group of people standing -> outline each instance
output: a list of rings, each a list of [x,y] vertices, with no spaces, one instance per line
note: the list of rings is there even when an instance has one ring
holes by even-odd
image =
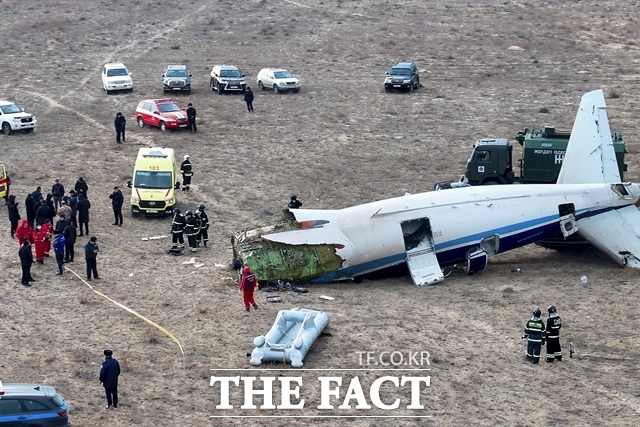
[[[562,355],[560,341],[560,331],[562,324],[562,320],[558,314],[555,306],[551,304],[548,308],[548,318],[546,328],[541,316],[541,311],[538,307],[533,312],[533,317],[526,322],[522,338],[528,338],[527,353],[526,359],[534,364],[539,364],[541,348],[547,342],[547,349],[546,362],[562,361]]]
[[[201,244],[207,248],[209,223],[208,217],[205,211],[205,205],[200,204],[198,208],[194,213],[188,209],[183,216],[179,208],[174,209],[174,214],[171,227],[172,239],[172,243],[171,250],[175,252],[180,252],[185,248],[184,240],[184,236],[187,236],[188,244],[191,252],[197,252],[198,248]]]
[[[31,274],[31,266],[35,263],[44,264],[44,259],[50,256],[50,252],[53,247],[58,269],[58,275],[63,275],[63,263],[74,262],[74,247],[78,235],[77,228],[79,227],[79,236],[84,236],[83,232],[89,235],[89,210],[91,206],[87,196],[88,186],[81,176],[75,184],[74,189],[70,190],[67,195],[63,184],[57,178],[52,186],[51,192],[44,196],[40,185],[25,198],[25,209],[27,218],[21,219],[19,205],[14,195],[10,195],[7,205],[9,219],[11,224],[11,237],[17,239],[20,246],[19,255],[22,268],[22,276],[21,283],[26,286],[35,281]],[[35,247],[35,256],[31,250]],[[91,237],[95,243],[96,237]],[[17,223],[22,219],[21,225]]]

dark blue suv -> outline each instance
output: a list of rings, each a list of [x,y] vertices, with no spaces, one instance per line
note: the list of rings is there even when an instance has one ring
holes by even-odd
[[[69,427],[69,412],[65,400],[57,394],[54,387],[34,384],[4,384],[0,383],[0,427],[17,427],[21,426],[30,427]]]

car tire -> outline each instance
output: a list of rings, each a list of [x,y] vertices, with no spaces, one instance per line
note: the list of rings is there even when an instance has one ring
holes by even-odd
[[[294,94],[295,93],[299,93],[300,89],[299,88],[297,89],[293,89]]]
[[[135,212],[134,213],[133,206],[131,210],[131,215],[133,218],[137,218],[139,214]]]
[[[161,121],[159,125],[162,132],[166,132],[167,130],[165,122]]]
[[[139,127],[142,128],[144,127],[144,122],[142,117],[141,116],[137,118],[137,122]]]
[[[260,80],[258,83],[258,87],[260,91],[264,91],[265,89],[263,84]]]
[[[414,89],[414,85],[415,84],[411,83],[409,88],[409,92],[412,93],[413,93]]]
[[[34,128],[27,128],[29,129],[25,129],[25,133],[30,133],[34,131]]]
[[[384,90],[387,94],[388,93],[390,92],[390,89],[386,86],[385,85]]]
[[[219,83],[217,83],[217,90],[218,94],[222,95],[224,91]]]
[[[3,122],[1,129],[2,133],[6,135],[10,135],[12,133],[12,129],[9,123],[5,122]]]
[[[214,91],[215,90],[214,83],[214,79],[211,79],[210,82],[210,87],[211,91]]]
[[[278,86],[274,84],[273,88],[273,92],[276,94],[278,94],[280,92]]]

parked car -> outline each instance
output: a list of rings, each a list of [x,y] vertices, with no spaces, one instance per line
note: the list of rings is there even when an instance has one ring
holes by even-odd
[[[168,129],[188,128],[188,121],[185,109],[181,108],[170,99],[150,99],[141,101],[138,105],[135,111],[135,118],[140,128],[142,128],[146,125],[158,127],[164,132]]]
[[[133,89],[132,73],[121,63],[109,63],[104,65],[102,72],[102,78],[103,88],[108,95],[110,91],[123,90],[128,90],[132,91]]]
[[[299,80],[292,74],[288,70],[279,68],[264,68],[257,74],[257,82],[259,90],[272,89],[274,93],[276,93],[288,91],[299,92],[301,85]]]
[[[396,62],[386,74],[385,84],[384,87],[386,92],[390,92],[392,90],[406,90],[410,92],[419,88],[419,71],[415,63],[411,62]]]
[[[227,91],[231,91],[244,93],[246,88],[245,75],[241,73],[237,67],[229,65],[215,65],[210,74],[211,77],[210,82],[211,91],[216,90],[221,94]]]
[[[21,383],[4,383],[0,382],[0,427],[26,426],[31,427],[70,427],[68,408],[64,399],[57,394],[54,387],[44,385]]]
[[[191,80],[192,74],[190,73],[185,65],[169,65],[163,75],[163,89],[165,93],[168,91],[185,91],[190,92],[191,88]]]
[[[35,116],[24,111],[25,110],[14,103],[4,100],[0,100],[0,127],[3,134],[9,135],[14,131],[23,130],[26,132],[32,132],[35,128],[37,124],[37,120]]]

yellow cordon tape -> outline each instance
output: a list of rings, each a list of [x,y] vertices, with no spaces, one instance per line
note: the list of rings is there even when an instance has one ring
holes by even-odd
[[[173,334],[163,327],[143,316],[131,309],[107,296],[101,292],[97,290],[81,277],[77,273],[66,266],[65,265],[65,269],[73,274],[92,290],[95,293],[110,301],[116,305],[148,323],[164,333],[170,338],[178,345],[182,355],[183,367],[183,371],[185,368],[185,357],[183,349],[179,341]]]

